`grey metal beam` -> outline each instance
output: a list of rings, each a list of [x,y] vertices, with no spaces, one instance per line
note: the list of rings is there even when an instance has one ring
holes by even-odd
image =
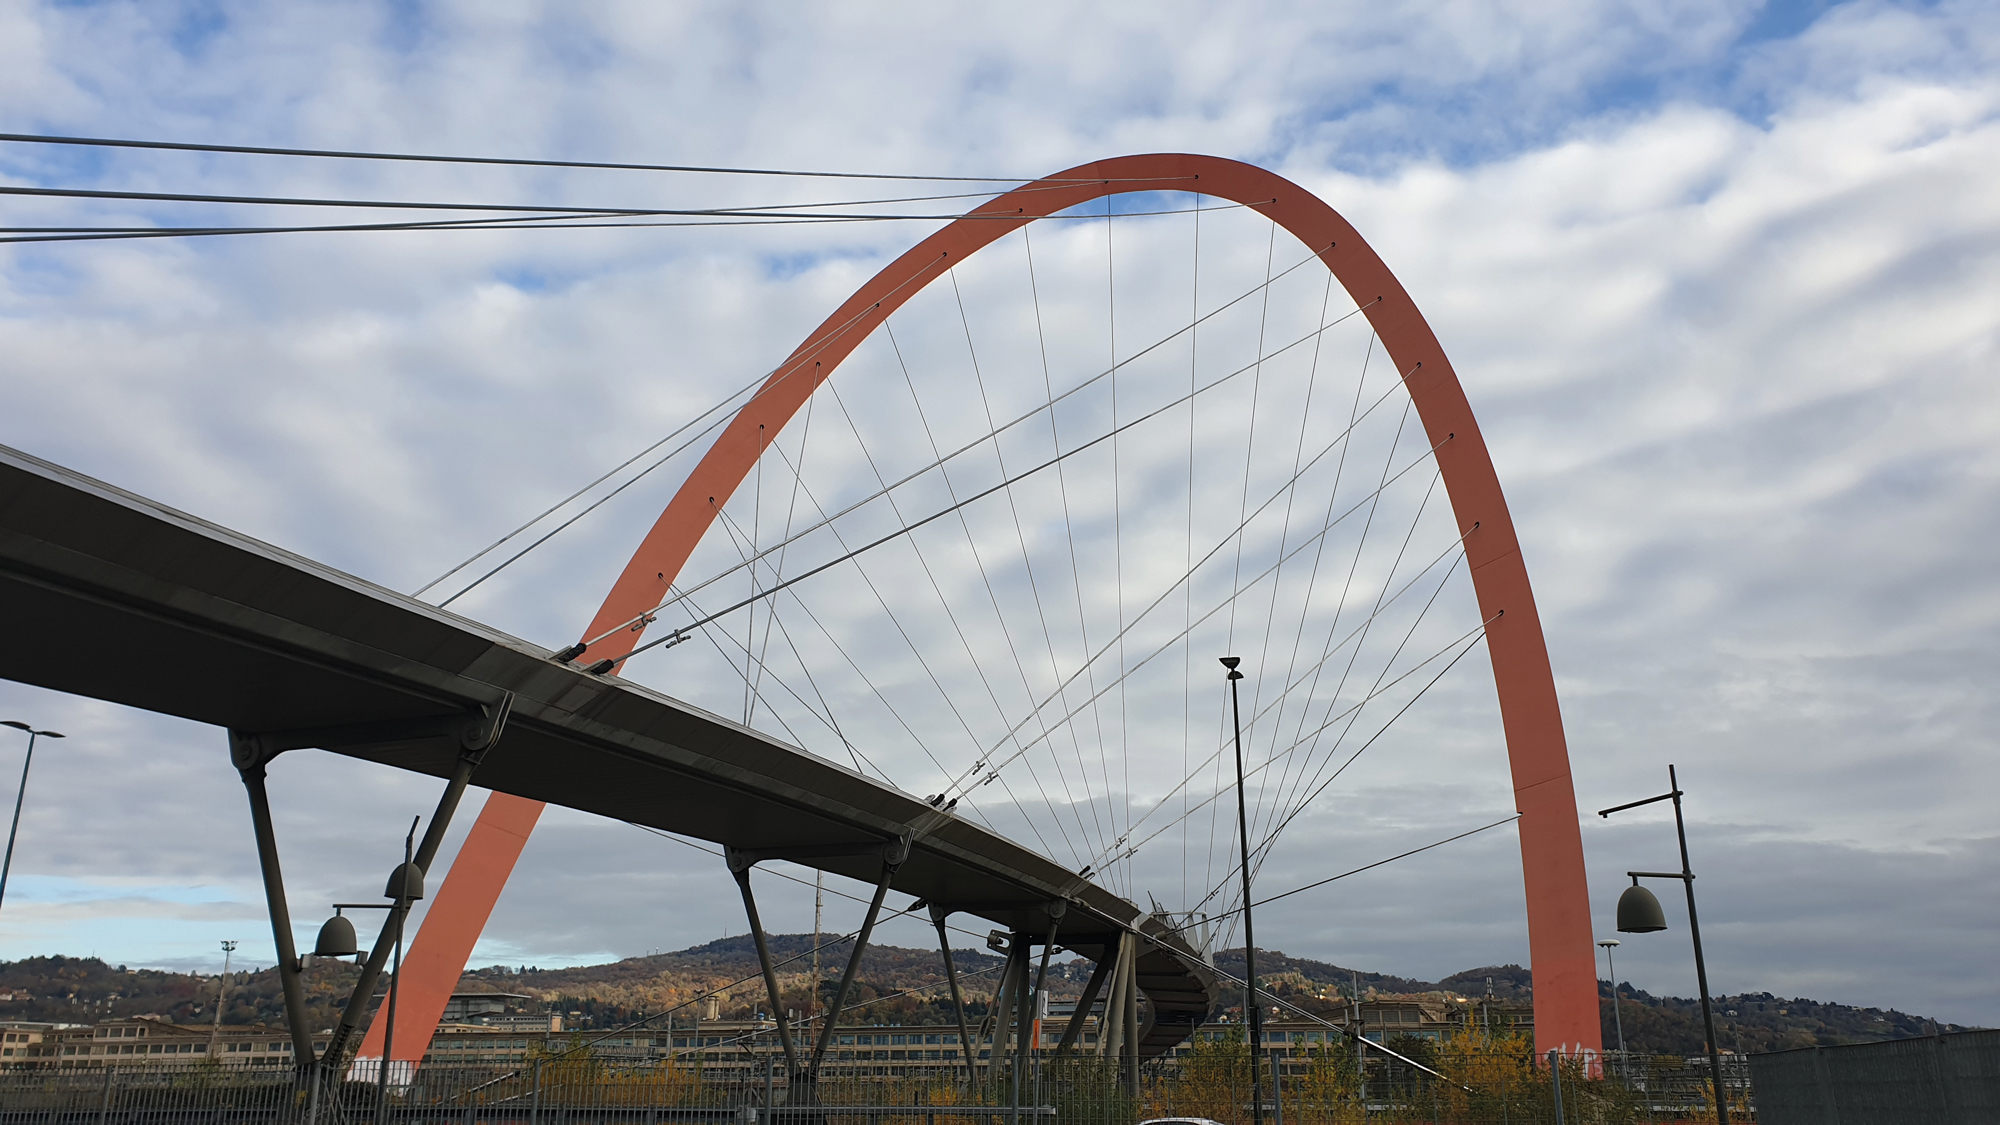
[[[1106,979],[1115,964],[1115,956],[1100,956],[1097,961],[1056,1050],[1055,1057],[1060,1058],[1070,1051],[1079,1039],[1090,1010],[1095,1003]],[[1099,1030],[1101,1040],[1106,1028],[1101,1020]]]
[[[896,870],[909,854],[908,840],[899,840],[879,848],[881,859],[881,874],[849,958],[832,1004],[828,1012],[808,1068],[809,1077],[816,1084],[823,1057],[833,1037],[836,1026],[843,1011],[862,957],[866,949]]]
[[[768,998],[787,1065],[789,1075],[797,1075],[799,1070],[797,1053],[784,1008],[765,932],[762,925],[751,884],[751,872],[755,863],[736,850],[726,850],[726,862],[739,887],[767,991]]]
[[[293,1043],[295,1067],[309,1070],[317,1061],[306,1019],[301,968],[294,941],[266,785],[267,756],[241,741],[235,732],[230,732],[231,757],[248,792],[257,852],[277,954],[281,986],[285,1000],[287,1025]]]
[[[968,1085],[976,1080],[977,1046],[969,1034],[962,991],[947,933],[946,923],[950,910],[932,903],[929,911],[938,934],[940,949],[951,993],[959,1035],[961,1055],[965,1062]]]

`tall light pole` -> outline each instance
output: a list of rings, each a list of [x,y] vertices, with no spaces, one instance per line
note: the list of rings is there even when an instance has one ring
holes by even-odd
[[[1615,1024],[1617,1033],[1621,1075],[1629,1086],[1629,1060],[1626,1053],[1626,1045],[1622,1030],[1622,1014],[1619,1007],[1613,950],[1622,943],[1617,939],[1603,939],[1596,944],[1605,950],[1611,985]]]
[[[234,949],[238,947],[239,942],[234,940],[225,940],[220,943],[225,955],[225,963],[222,974],[218,979],[218,996],[212,1028],[209,1056],[211,1060],[217,1060],[219,1037],[227,979],[229,971],[230,959]]]
[[[1627,871],[1633,885],[1624,891],[1617,905],[1617,927],[1620,932],[1644,933],[1665,930],[1666,924],[1660,903],[1650,891],[1639,884],[1640,878],[1668,878],[1682,881],[1686,895],[1697,978],[1719,1125],[1728,1125],[1727,1105],[1700,935],[1693,886],[1695,877],[1691,870],[1681,803],[1683,793],[1678,787],[1675,767],[1669,764],[1670,792],[1599,811],[1601,819],[1613,813],[1669,799],[1674,807],[1677,834],[1683,866],[1681,873]]]
[[[64,738],[63,734],[50,730],[35,730],[27,724],[14,720],[0,721],[0,725],[27,732],[30,738],[24,763],[4,859],[0,861],[0,902],[4,902],[4,895],[22,809],[28,774],[37,737]]]
[[[1249,1036],[1253,1125],[1263,1125],[1263,1108],[1261,1098],[1262,1061],[1262,1023],[1254,956],[1254,932],[1252,924],[1251,879],[1249,861],[1238,683],[1244,676],[1238,669],[1240,657],[1228,656],[1219,659],[1226,669],[1230,688],[1235,736],[1235,758],[1246,962],[1245,1009]]]

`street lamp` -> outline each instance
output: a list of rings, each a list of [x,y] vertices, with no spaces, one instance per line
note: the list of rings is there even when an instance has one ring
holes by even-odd
[[[1616,1026],[1621,1068],[1621,1073],[1629,1086],[1629,1061],[1622,1029],[1622,1014],[1619,1007],[1615,969],[1615,962],[1612,951],[1622,943],[1617,939],[1603,939],[1596,944],[1605,950],[1612,993],[1614,1012],[1614,1022]]]
[[[24,764],[4,860],[0,860],[0,902],[4,902],[4,895],[21,814],[28,774],[36,739],[41,736],[59,739],[67,736],[51,730],[36,730],[27,724],[14,720],[0,721],[0,725],[27,732],[30,739]]]
[[[1245,675],[1239,671],[1240,657],[1226,656],[1218,659],[1227,670],[1226,676],[1230,689],[1235,735],[1235,757],[1245,945],[1245,1012],[1250,1042],[1251,1093],[1254,1125],[1263,1125],[1264,1117],[1261,1097],[1263,1052],[1262,1010],[1258,992],[1252,921],[1251,875],[1249,861],[1238,683]],[[1273,1079],[1278,1103],[1282,1106],[1282,1090],[1275,1070]]]
[[[1728,1125],[1728,1114],[1693,889],[1694,876],[1690,866],[1681,801],[1683,793],[1678,787],[1675,767],[1669,764],[1670,792],[1603,810],[1597,815],[1608,819],[1610,814],[1666,800],[1672,800],[1683,867],[1680,873],[1627,871],[1633,882],[1622,894],[1617,905],[1617,927],[1620,932],[1645,933],[1667,929],[1662,907],[1655,895],[1638,883],[1641,878],[1666,878],[1682,880],[1686,894],[1694,955],[1719,1125]]]

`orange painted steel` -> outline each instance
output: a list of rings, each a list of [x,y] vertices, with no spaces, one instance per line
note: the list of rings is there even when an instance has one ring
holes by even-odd
[[[1313,249],[1364,312],[1404,379],[1431,442],[1464,540],[1495,676],[1517,805],[1534,985],[1536,1049],[1580,1056],[1593,1071],[1601,1048],[1599,1004],[1581,837],[1560,710],[1530,583],[1501,487],[1464,392],[1431,328],[1388,268],[1339,214],[1312,194],[1267,170],[1217,157],[1151,153],[1084,164],[998,197],[920,242],[861,287],[788,357],[730,423],[650,529],[583,636],[597,640],[580,661],[624,657],[638,643],[647,613],[668,599],[668,588],[712,522],[782,427],[857,346],[911,296],[971,254],[1032,221],[1109,195],[1139,191],[1195,192],[1253,207]],[[399,1001],[398,1049],[419,1059],[539,808],[534,802],[493,794],[413,944]],[[381,1038],[372,1025],[363,1054]]]

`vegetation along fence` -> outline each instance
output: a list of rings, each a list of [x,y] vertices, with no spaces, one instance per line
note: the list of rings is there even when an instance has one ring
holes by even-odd
[[[1030,1063],[1018,1077],[1004,1064],[970,1082],[955,1069],[835,1077],[789,1085],[777,1059],[748,1079],[734,1067],[725,1081],[697,1065],[671,1061],[637,1064],[598,1059],[583,1051],[555,1054],[513,1067],[428,1065],[379,1086],[368,1074],[327,1074],[317,1089],[276,1068],[230,1069],[212,1062],[138,1067],[26,1067],[0,1071],[0,1125],[364,1125],[591,1125],[726,1122],[754,1125],[1125,1125],[1162,1117],[1204,1118],[1230,1125],[1250,1125],[1252,1114],[1248,1050],[1241,1041],[1200,1041],[1185,1055],[1143,1066],[1135,1086],[1113,1060],[1089,1057]],[[1525,1038],[1463,1035],[1408,1052],[1444,1078],[1374,1051],[1336,1044],[1284,1059],[1281,1091],[1264,1084],[1264,1120],[1271,1125],[1417,1125],[1628,1125],[1716,1120],[1707,1069],[1677,1057],[1612,1057],[1606,1078],[1587,1078],[1579,1064],[1537,1068]],[[1740,1070],[1729,1081],[1731,1121],[1753,1121],[1746,1077]]]

